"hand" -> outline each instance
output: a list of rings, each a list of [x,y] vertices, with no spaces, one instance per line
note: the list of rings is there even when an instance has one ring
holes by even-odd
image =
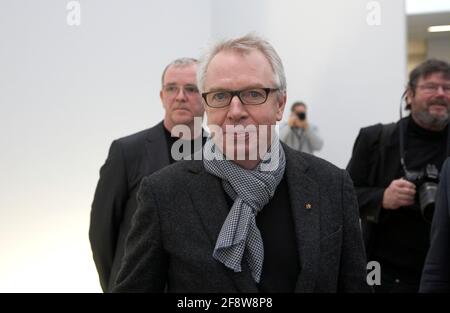
[[[297,119],[296,127],[298,128],[307,129],[309,125],[306,119],[304,120]]]
[[[394,210],[404,206],[409,206],[414,204],[414,200],[416,192],[416,188],[414,184],[402,178],[401,179],[393,180],[387,189],[386,188],[383,195],[382,206],[386,209],[390,209]]]
[[[291,127],[296,127],[296,124],[298,120],[297,116],[293,115],[292,115],[289,117],[288,124]]]

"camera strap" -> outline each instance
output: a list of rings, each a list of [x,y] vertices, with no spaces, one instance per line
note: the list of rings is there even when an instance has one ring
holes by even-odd
[[[405,142],[404,133],[405,135],[403,116],[403,112],[402,108],[403,100],[406,99],[407,90],[405,90],[401,97],[400,102],[400,119],[399,123],[400,143],[400,159],[401,165],[405,173],[407,172],[407,168],[406,167],[404,154],[405,145],[404,140]]]

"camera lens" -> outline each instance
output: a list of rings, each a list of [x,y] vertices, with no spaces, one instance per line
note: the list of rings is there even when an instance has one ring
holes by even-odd
[[[304,112],[299,112],[301,113],[297,113],[298,118],[301,120],[305,120],[306,118],[306,113]]]
[[[424,219],[430,222],[432,221],[432,218],[434,213],[436,193],[438,188],[437,184],[433,182],[427,182],[423,184],[422,184],[419,189],[419,199],[421,212]]]

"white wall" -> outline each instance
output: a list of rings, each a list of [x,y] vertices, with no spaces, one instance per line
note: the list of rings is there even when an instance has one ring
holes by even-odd
[[[397,106],[405,75],[405,38],[403,1],[381,0],[381,25],[371,27],[366,24],[366,0],[326,1],[267,0],[261,1],[212,0],[132,1],[81,0],[81,26],[66,25],[66,1],[56,0],[27,1],[23,0],[1,0],[0,7],[0,144],[2,148],[0,159],[0,291],[100,291],[87,237],[91,201],[98,177],[98,169],[105,160],[109,143],[114,139],[148,127],[161,119],[163,113],[158,96],[161,72],[168,62],[179,56],[196,56],[210,39],[256,31],[268,38],[279,52],[284,62],[287,74],[289,102],[302,98],[309,104],[311,120],[320,126],[326,146],[320,155],[342,167],[347,163],[358,128],[372,123],[397,119]]]
[[[1,0],[0,8],[0,144],[2,148],[0,158],[0,291],[100,291],[88,241],[88,227],[90,207],[100,167],[106,158],[109,145],[113,139],[147,128],[161,119],[163,112],[159,98],[161,73],[167,63],[180,56],[197,56],[210,35],[210,11],[209,0],[175,0],[169,1],[149,0],[131,1],[81,0],[81,25],[69,27],[66,22],[66,4],[70,1],[52,0],[29,1],[23,0]]]
[[[280,0],[251,1],[245,6],[242,1],[231,0],[224,2],[213,2],[213,11],[221,9],[219,25],[213,25],[213,35],[218,37],[229,36],[255,31],[266,37],[274,46],[282,58],[287,76],[288,92],[288,106],[285,112],[285,118],[289,113],[290,104],[297,100],[304,100],[309,107],[310,121],[318,125],[325,142],[324,149],[317,154],[341,167],[345,167],[350,157],[353,144],[359,128],[379,122],[390,122],[398,119],[399,100],[405,84],[406,66],[406,43],[404,5],[403,1],[369,1],[357,0],[335,1],[326,0],[306,1]],[[367,16],[375,11],[366,7],[369,2],[379,3],[380,9],[380,26],[370,26],[367,22]]]
[[[211,22],[212,20],[211,30],[212,38],[216,40],[221,39],[238,36],[242,35],[250,31],[256,31],[260,34],[265,34],[269,31],[268,17],[270,14],[269,10],[270,8],[269,4],[271,0],[247,0],[243,1],[235,0],[212,0],[211,3]]]

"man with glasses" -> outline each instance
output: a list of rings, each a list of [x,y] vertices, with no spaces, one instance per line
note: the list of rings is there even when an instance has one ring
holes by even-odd
[[[406,92],[406,108],[411,111],[410,116],[402,119],[395,124],[385,125],[379,124],[361,129],[354,146],[352,157],[347,168],[353,180],[357,192],[363,229],[369,260],[379,262],[381,266],[381,286],[376,286],[375,291],[384,292],[418,292],[421,273],[429,245],[430,221],[435,198],[434,194],[439,172],[449,150],[448,143],[448,117],[450,106],[450,67],[447,62],[431,59],[421,64],[411,72]]]
[[[140,182],[143,177],[173,163],[182,157],[186,157],[202,147],[201,121],[204,111],[196,80],[197,60],[190,58],[180,58],[167,65],[162,74],[162,84],[160,96],[165,112],[164,120],[153,127],[129,136],[113,141],[106,161],[100,171],[100,176],[92,206],[89,234],[94,260],[98,271],[102,289],[106,292],[110,291],[120,267],[124,251],[125,239],[131,226],[131,220],[137,206],[136,193]],[[190,130],[190,138],[178,138],[179,133],[174,130],[182,125]],[[175,149],[181,156],[171,152],[175,142],[180,139],[185,144],[180,146],[191,148],[184,151],[179,151]],[[200,126],[194,123],[195,118],[200,119]]]
[[[126,246],[126,253],[117,281],[116,292],[286,292],[358,292],[370,290],[366,282],[366,264],[357,211],[356,197],[348,174],[323,160],[294,150],[281,143],[274,130],[276,122],[281,120],[286,101],[286,81],[282,63],[276,51],[268,42],[252,34],[228,40],[212,46],[199,63],[198,80],[204,101],[210,135],[205,144],[202,158],[177,163],[143,179],[138,195],[138,207]]]

